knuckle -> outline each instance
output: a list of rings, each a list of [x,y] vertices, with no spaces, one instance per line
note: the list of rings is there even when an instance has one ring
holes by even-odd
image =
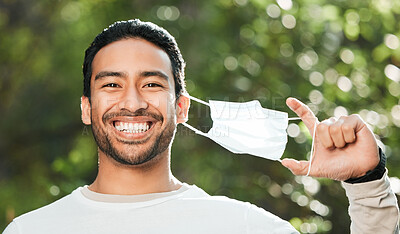
[[[347,124],[343,124],[341,127],[343,132],[347,132],[345,133],[350,132],[353,130],[352,126]]]
[[[332,134],[336,134],[340,132],[341,130],[339,126],[332,126],[329,128],[329,132]]]
[[[354,120],[362,120],[363,121],[360,115],[358,114],[351,114],[349,117]]]
[[[318,123],[317,130],[319,132],[323,132],[327,131],[329,126],[323,122],[322,121],[319,125]]]
[[[337,118],[335,117],[331,117],[330,116],[329,121],[333,123],[337,121]]]
[[[327,125],[331,124],[330,123],[330,119],[326,119],[322,121],[320,122]]]

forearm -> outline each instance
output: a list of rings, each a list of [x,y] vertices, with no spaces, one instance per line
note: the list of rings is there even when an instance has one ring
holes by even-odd
[[[377,180],[361,183],[349,184],[351,183],[341,182],[346,190],[346,194],[350,203],[349,210],[349,214],[351,218],[351,233],[383,233],[398,233],[399,211],[396,197],[391,189],[387,173],[386,171],[382,178]]]

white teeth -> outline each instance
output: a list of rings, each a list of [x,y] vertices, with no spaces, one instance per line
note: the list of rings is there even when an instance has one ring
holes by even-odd
[[[139,132],[143,132],[145,128],[144,123],[143,125],[142,123],[138,125],[139,129],[138,128]]]
[[[148,124],[146,123],[134,123],[120,122],[116,124],[115,123],[115,128],[119,131],[130,133],[140,133],[145,132],[150,128]]]

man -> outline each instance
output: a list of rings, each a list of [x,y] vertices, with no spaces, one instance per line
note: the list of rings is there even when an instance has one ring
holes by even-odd
[[[86,51],[83,69],[84,77],[84,93],[81,104],[83,124],[92,125],[93,134],[98,147],[99,167],[97,177],[91,185],[79,188],[67,196],[49,205],[16,218],[8,227],[4,233],[230,233],[298,233],[289,223],[256,206],[224,197],[211,197],[198,187],[180,182],[172,174],[170,168],[171,146],[177,124],[186,122],[189,104],[184,85],[184,63],[174,38],[163,29],[151,23],[132,20],[115,23],[98,35]],[[312,133],[316,127],[315,142],[315,155],[310,175],[348,181],[344,185],[351,204],[349,211],[353,222],[351,228],[354,233],[392,233],[397,230],[398,210],[396,198],[391,191],[385,171],[385,157],[378,148],[372,133],[358,116],[343,117],[338,120],[332,119],[319,123],[309,108],[296,99],[288,98],[287,105],[301,117]],[[309,163],[285,158],[281,163],[297,175],[306,175]]]

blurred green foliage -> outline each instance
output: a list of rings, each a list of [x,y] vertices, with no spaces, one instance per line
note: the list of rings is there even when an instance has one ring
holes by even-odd
[[[32,1],[14,0],[1,0],[0,5],[0,231],[16,216],[49,203],[69,193],[78,186],[91,183],[96,175],[97,160],[96,149],[90,130],[80,122],[79,99],[82,93],[82,80],[81,69],[84,51],[95,36],[104,28],[115,21],[136,18],[162,25],[176,37],[187,63],[186,77],[188,90],[191,94],[204,100],[210,99],[239,101],[260,100],[264,107],[285,111],[294,115],[284,104],[287,97],[294,96],[307,103],[321,120],[332,116],[359,113],[375,133],[387,155],[390,176],[400,176],[400,102],[400,42],[400,1],[394,0],[296,0],[167,0],[163,1],[91,0],[61,1],[41,0]],[[348,203],[340,183],[328,180],[296,177],[278,163],[246,155],[234,155],[211,141],[179,126],[172,152],[172,165],[174,173],[181,180],[198,185],[211,194],[225,195],[256,204],[289,221],[300,231],[306,233],[341,233],[349,231]],[[288,144],[284,156],[305,159],[310,148],[310,137],[302,123],[290,123]],[[210,125],[209,110],[193,102],[188,123],[203,129]]]

